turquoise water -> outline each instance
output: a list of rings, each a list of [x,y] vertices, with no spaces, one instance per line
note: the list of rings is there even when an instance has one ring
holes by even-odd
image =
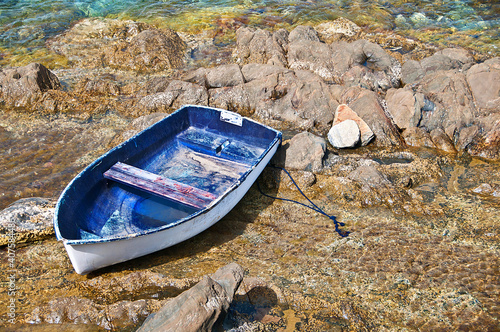
[[[404,35],[443,42],[462,44],[480,48],[485,52],[498,53],[500,34],[500,3],[496,0],[464,1],[436,0],[432,1],[385,0],[314,0],[302,1],[292,0],[266,1],[198,0],[170,1],[144,0],[140,1],[122,0],[76,1],[61,0],[0,0],[0,49],[22,49],[30,51],[44,46],[46,40],[64,31],[73,23],[85,17],[102,17],[137,20],[188,31],[216,28],[221,19],[232,19],[245,24],[271,28],[280,27],[289,27],[299,24],[313,24],[343,16],[362,26],[374,29],[394,30]]]

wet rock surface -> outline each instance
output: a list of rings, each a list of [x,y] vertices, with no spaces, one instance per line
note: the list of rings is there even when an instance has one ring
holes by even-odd
[[[214,43],[137,22],[93,19],[80,22],[48,44],[67,59],[67,67],[50,70],[60,83],[34,87],[34,97],[27,103],[11,89],[1,89],[5,107],[0,114],[0,139],[8,147],[1,150],[1,217],[16,221],[15,261],[9,261],[8,247],[2,246],[0,278],[15,281],[16,325],[8,323],[7,306],[12,297],[5,291],[0,298],[0,325],[14,331],[61,328],[77,330],[135,330],[147,317],[221,267],[235,262],[245,269],[243,280],[228,307],[223,329],[279,331],[408,329],[413,330],[499,329],[500,265],[499,241],[500,111],[498,104],[498,57],[478,63],[467,50],[420,48],[418,43],[391,36],[366,36],[346,21],[320,27],[270,31],[244,27],[236,31],[232,54],[203,68],[188,67],[189,56]],[[53,202],[71,179],[96,157],[187,102],[226,108],[284,131],[284,145],[272,163],[287,167],[303,192],[326,212],[336,216],[350,236],[339,237],[331,220],[303,206],[262,196],[255,185],[231,213],[209,230],[174,247],[84,276],[75,275],[63,246],[49,232]],[[267,167],[258,182],[266,194],[307,203],[283,171]],[[347,119],[356,122],[362,140],[353,148],[339,149],[326,142],[329,129]],[[167,49],[171,39],[174,58],[158,57],[148,41],[159,37]],[[115,59],[127,66],[110,65],[117,45],[123,45]],[[143,74],[157,64],[163,68],[156,74]],[[391,51],[395,45],[405,50],[404,54]],[[145,62],[132,61],[136,55],[145,58]],[[27,197],[46,197],[16,202]]]
[[[16,201],[0,212],[0,245],[4,246],[9,243],[9,234],[15,235],[13,243],[29,242],[44,239],[54,234],[53,224],[52,223],[55,205],[55,201],[41,198],[27,198]]]

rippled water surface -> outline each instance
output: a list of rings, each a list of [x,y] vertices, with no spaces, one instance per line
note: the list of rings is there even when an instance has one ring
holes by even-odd
[[[206,0],[194,1],[158,1],[154,0],[134,1],[127,0],[123,1],[110,0],[88,1],[7,0],[0,2],[0,50],[5,58],[10,52],[19,53],[31,53],[44,46],[45,40],[62,32],[76,21],[85,17],[105,17],[143,21],[162,26],[168,26],[177,30],[194,31],[213,28],[223,20],[234,19],[245,24],[270,27],[287,27],[299,24],[312,24],[334,19],[341,16],[352,20],[359,25],[372,29],[394,30],[405,35],[411,36],[438,43],[451,43],[477,48],[483,51],[497,54],[499,45],[500,5],[496,0],[465,1],[431,0],[421,1],[391,0],[383,1],[341,0],[311,1],[284,0],[278,1],[236,1],[226,0],[210,1]]]

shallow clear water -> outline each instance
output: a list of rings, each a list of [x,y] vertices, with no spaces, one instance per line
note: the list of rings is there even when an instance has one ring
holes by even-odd
[[[455,1],[441,0],[437,1],[375,0],[366,1],[360,0],[322,0],[299,1],[295,0],[245,1],[222,0],[212,1],[204,0],[164,1],[148,0],[138,1],[124,0],[76,1],[60,0],[56,1],[38,0],[5,0],[0,2],[0,49],[2,59],[12,53],[31,53],[38,48],[43,48],[46,40],[62,32],[83,17],[102,17],[137,20],[152,23],[159,26],[168,26],[176,30],[197,31],[216,28],[230,20],[245,24],[266,27],[288,27],[300,24],[312,24],[334,19],[341,16],[352,20],[359,25],[373,29],[394,30],[404,35],[411,36],[438,43],[449,43],[475,47],[487,52],[498,54],[500,17],[500,3],[490,0],[471,1]]]

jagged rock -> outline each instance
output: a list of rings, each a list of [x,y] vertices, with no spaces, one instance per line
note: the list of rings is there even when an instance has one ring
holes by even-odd
[[[352,43],[353,53],[353,59],[354,63],[362,65],[366,63],[366,67],[373,70],[378,71],[385,71],[389,69],[392,65],[392,61],[390,56],[380,45],[370,42],[366,40],[358,40]]]
[[[268,31],[264,30],[245,27],[240,27],[236,33],[236,47],[233,53],[233,56],[238,64],[242,64],[255,63],[280,65],[285,66],[287,65],[286,54],[286,50],[288,42],[288,31],[281,29],[272,34]]]
[[[499,57],[487,60],[483,63],[472,66],[467,72],[467,82],[468,82],[478,108],[485,111],[490,110],[494,110],[498,112],[500,109],[500,59]]]
[[[360,131],[358,126],[354,120],[348,119],[333,125],[328,134],[328,139],[332,146],[338,149],[345,148],[350,148],[354,147],[359,143],[360,139]]]
[[[417,126],[420,122],[422,114],[421,111],[422,106],[419,100],[423,101],[423,96],[418,97],[409,89],[389,89],[386,94],[387,110],[391,115],[394,122],[400,129],[404,129]]]
[[[0,85],[1,97],[6,104],[17,107],[25,107],[35,103],[42,98],[44,91],[60,89],[61,85],[57,76],[44,66],[38,63],[32,63],[23,67],[11,68],[6,68],[0,69]]]
[[[431,56],[425,58],[420,61],[412,60],[405,62],[402,67],[402,80],[404,84],[411,84],[418,83],[424,76],[440,71],[445,70],[445,71],[454,69],[467,70],[473,63],[473,58],[465,49],[456,49],[448,48],[443,50],[442,50],[435,53]]]
[[[150,111],[153,110],[162,110],[174,108],[175,109],[187,104],[191,104],[208,105],[208,93],[206,88],[193,83],[177,80],[172,80],[165,91],[158,93],[146,96],[140,99],[139,105]]]
[[[476,135],[475,140],[472,144],[468,145],[468,151],[471,155],[489,159],[500,159],[500,114],[497,113],[487,117],[483,122],[483,133],[480,133],[480,135]]]
[[[320,42],[320,40],[316,31],[313,27],[309,26],[297,26],[296,28],[291,31],[288,37],[288,39],[289,43],[293,43],[299,41],[307,41]]]
[[[79,65],[93,68],[102,66],[102,52],[111,44],[120,41],[129,41],[140,32],[154,28],[146,23],[144,23],[127,20],[100,18],[85,18],[73,25],[70,29],[46,42],[49,49],[58,54],[62,54],[70,61]]]
[[[206,75],[206,83],[209,88],[215,88],[235,86],[244,83],[245,81],[239,65],[235,64],[229,64],[216,67],[217,68],[208,69]]]
[[[253,113],[257,116],[265,119],[270,118],[282,120],[293,123],[299,127],[309,127],[315,125],[326,131],[328,125],[333,119],[333,113],[338,104],[330,91],[330,86],[323,82],[321,78],[307,71],[278,70],[276,67],[270,68],[266,65],[251,65],[254,69],[245,67],[244,73],[250,77],[256,77],[247,83],[231,87],[226,87],[209,90],[210,96],[209,105],[217,107],[231,109],[243,113]],[[248,74],[249,71],[256,72],[262,66],[262,79],[255,74]]]
[[[426,128],[431,131],[436,128],[442,127],[447,134],[453,141],[460,128],[472,125],[477,115],[477,110],[475,109],[472,96],[464,74],[452,69],[448,71],[439,71],[425,76],[419,85],[418,91],[422,93],[429,100],[435,105],[433,110],[423,112],[422,118],[420,126]]]
[[[243,269],[234,262],[220,269],[211,277],[205,276],[198,284],[169,301],[166,305],[153,315],[149,316],[142,326],[137,330],[138,332],[153,331],[212,331],[216,324],[221,322],[223,317],[226,313],[237,289],[243,278]]]
[[[289,43],[287,55],[289,68],[295,70],[308,70],[313,72],[325,80],[325,81],[334,83],[339,81],[335,74],[334,53],[329,45],[321,42],[319,40],[312,40],[309,38],[301,38],[299,34],[294,41]]]
[[[323,158],[326,151],[326,141],[322,138],[308,132],[303,132],[296,135],[291,139],[286,148],[286,153],[285,168],[296,170],[302,170],[314,172],[317,172],[321,170],[323,166]]]
[[[0,246],[7,245],[13,235],[13,243],[31,242],[42,239],[54,234],[53,221],[55,202],[51,200],[42,198],[24,198],[13,203],[0,212]]]
[[[114,68],[144,72],[155,72],[169,70],[179,67],[184,63],[184,53],[186,49],[186,44],[174,31],[168,29],[163,31],[151,29],[140,32],[131,38],[130,42],[122,40],[116,43],[111,45],[103,50],[103,61],[109,66]]]

